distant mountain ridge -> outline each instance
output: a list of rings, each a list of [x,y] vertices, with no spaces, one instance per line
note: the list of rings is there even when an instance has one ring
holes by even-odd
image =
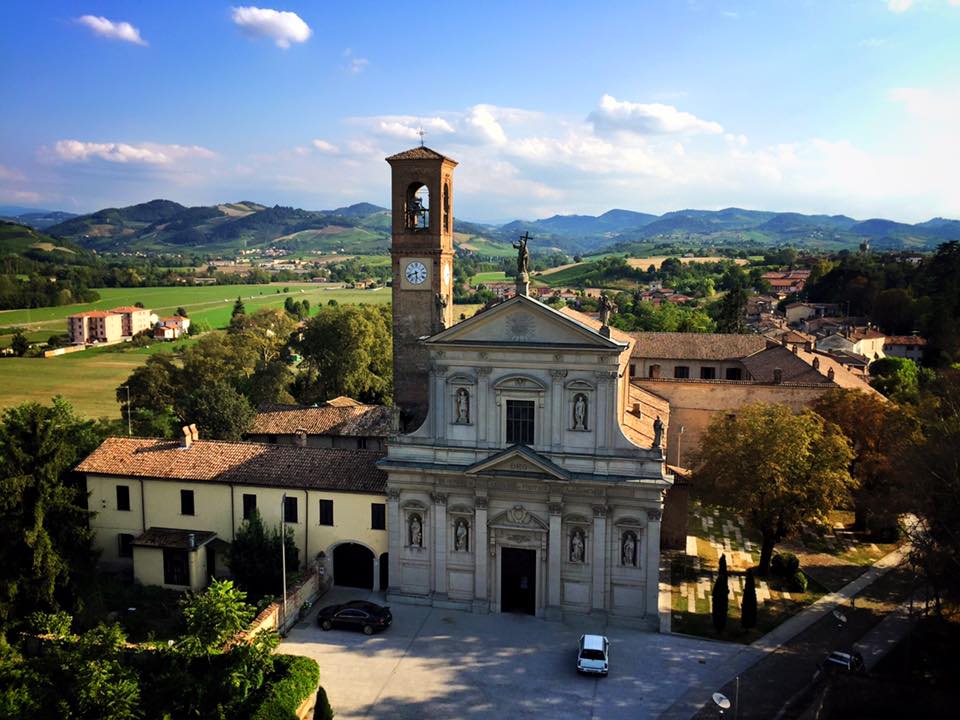
[[[500,225],[482,224],[455,219],[456,243],[476,247],[476,239],[486,240],[502,250],[520,234],[531,233],[533,250],[587,254],[605,251],[626,252],[678,245],[762,247],[785,245],[833,250],[857,247],[865,241],[878,249],[930,250],[943,242],[960,239],[960,221],[938,217],[914,225],[878,218],[859,221],[845,215],[809,215],[793,212],[762,211],[731,207],[720,210],[683,209],[658,215],[617,208],[598,215],[559,215],[531,221],[517,220]],[[108,208],[91,214],[71,217],[45,228],[50,235],[68,239],[85,248],[113,252],[185,252],[228,253],[246,249],[276,247],[297,251],[314,251],[360,254],[387,252],[390,244],[390,214],[387,208],[364,202],[329,210],[313,211],[281,206],[268,207],[251,201],[192,207],[160,199],[123,208]]]

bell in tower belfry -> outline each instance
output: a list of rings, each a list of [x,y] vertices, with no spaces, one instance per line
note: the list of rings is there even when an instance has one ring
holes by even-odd
[[[422,145],[387,158],[392,170],[392,288],[394,387],[395,401],[401,412],[401,426],[406,433],[415,430],[426,417],[428,405],[429,356],[419,339],[436,334],[453,323],[453,171],[458,163]]]

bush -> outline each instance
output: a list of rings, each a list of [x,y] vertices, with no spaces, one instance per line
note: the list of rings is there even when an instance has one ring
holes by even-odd
[[[802,571],[797,570],[790,577],[789,585],[791,593],[792,592],[806,593],[808,588],[808,579]]]
[[[776,575],[784,577],[790,577],[797,573],[800,565],[798,557],[794,554],[789,552],[775,554],[771,560],[771,570]]]
[[[251,711],[250,720],[297,720],[296,710],[319,686],[319,667],[316,661],[306,657],[279,655],[275,657],[275,666],[276,679],[267,686],[261,703]],[[317,699],[318,711],[314,717],[333,718],[325,693],[321,689]]]

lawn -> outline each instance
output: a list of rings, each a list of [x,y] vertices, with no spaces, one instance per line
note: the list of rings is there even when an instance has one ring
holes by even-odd
[[[30,401],[46,403],[55,395],[63,395],[80,415],[91,417],[119,418],[119,406],[115,400],[115,392],[135,368],[145,363],[149,354],[168,351],[183,344],[157,343],[148,348],[132,348],[125,345],[95,349],[53,358],[0,358],[0,408]],[[355,303],[389,303],[391,296],[389,289],[363,290],[323,288],[313,284],[292,284],[288,285],[251,285],[175,288],[105,289],[97,306],[110,308],[139,301],[160,314],[172,313],[182,305],[194,320],[205,320],[215,328],[228,325],[235,297],[241,296],[248,312],[267,307],[280,307],[288,295],[281,293],[284,287],[290,287],[289,296],[309,300],[314,309],[333,300],[340,304]],[[14,325],[7,317],[14,313],[48,313],[47,324],[55,326],[44,333],[36,329],[27,336],[40,342],[45,334],[65,332],[64,317],[81,306],[0,312],[0,326]],[[457,313],[469,311],[468,306],[457,306]],[[49,320],[49,314],[60,313],[60,319]],[[10,344],[8,336],[0,339],[0,343]]]

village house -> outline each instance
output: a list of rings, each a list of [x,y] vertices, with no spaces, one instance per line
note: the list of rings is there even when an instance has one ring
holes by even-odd
[[[338,397],[317,406],[281,405],[262,406],[258,411],[246,436],[252,441],[311,447],[322,447],[346,449],[366,449],[380,451],[386,450],[387,440],[392,430],[393,416],[392,409],[386,406],[362,404],[350,398]]]
[[[927,346],[927,340],[919,335],[909,335],[907,336],[887,336],[883,344],[883,351],[885,355],[890,356],[910,359],[919,362],[922,360],[924,352]]]
[[[226,554],[238,528],[256,509],[269,529],[283,524],[293,532],[298,557],[286,559],[293,569],[315,562],[339,584],[366,587],[387,586],[386,572],[385,475],[376,465],[384,453],[371,451],[292,447],[272,444],[199,440],[190,428],[185,428],[180,440],[115,437],[107,439],[75,469],[85,476],[95,548],[99,551],[101,568],[129,572],[137,582],[177,589],[200,589],[213,577],[230,577]]]
[[[870,362],[884,357],[885,335],[873,328],[869,327],[847,328],[819,339],[816,344],[816,349],[822,352],[833,353],[844,353],[859,356]]]
[[[152,312],[148,309],[132,306],[123,306],[121,307],[113,308],[110,312],[121,316],[122,322],[122,335],[126,337],[131,337],[141,332],[152,329]]]
[[[70,343],[77,345],[84,344],[117,342],[123,338],[123,316],[105,311],[88,311],[71,315],[67,319],[68,334]]]

